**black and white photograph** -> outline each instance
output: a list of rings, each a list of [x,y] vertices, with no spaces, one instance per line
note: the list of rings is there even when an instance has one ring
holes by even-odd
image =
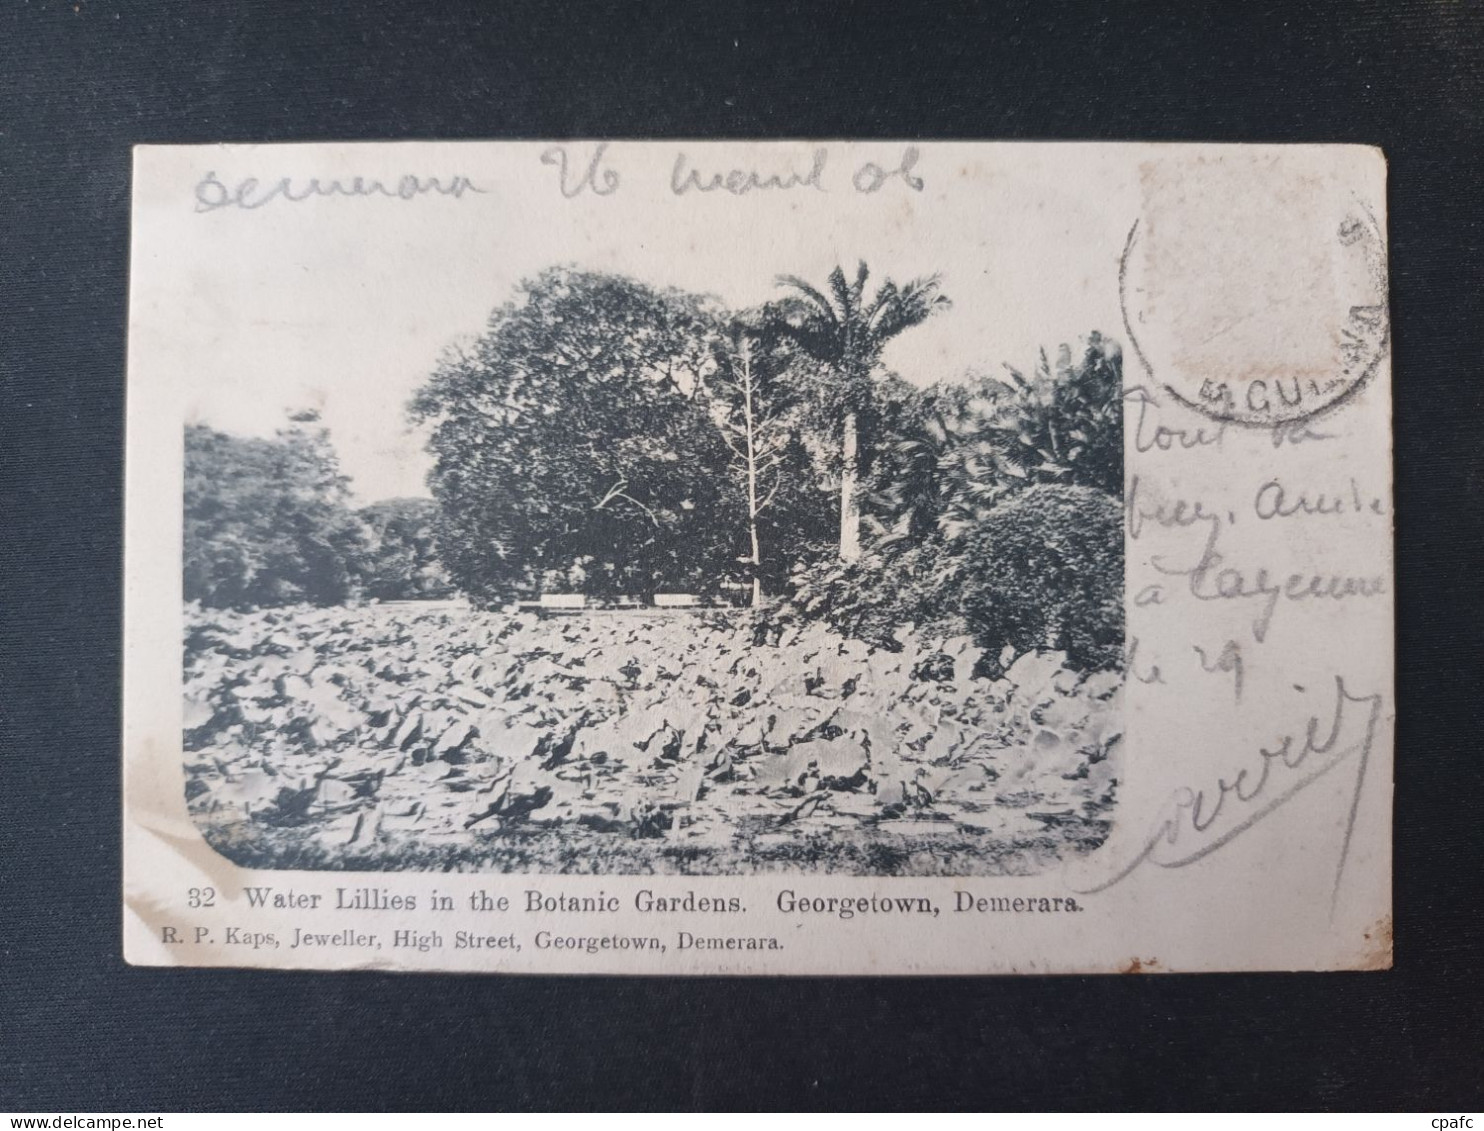
[[[958,326],[994,317],[984,288],[926,263],[855,260],[809,277],[781,255],[753,281],[720,271],[713,290],[690,290],[654,274],[554,263],[487,298],[488,319],[437,350],[395,422],[426,453],[427,474],[391,498],[372,497],[337,447],[338,431],[315,404],[284,404],[271,432],[264,413],[204,412],[184,430],[184,771],[191,817],[218,853],[251,868],[584,873],[1026,875],[1101,846],[1115,817],[1119,786],[1124,632],[1122,347],[1102,326],[1019,357],[897,351],[930,326],[952,347]],[[369,317],[354,329],[368,351],[396,328]]]

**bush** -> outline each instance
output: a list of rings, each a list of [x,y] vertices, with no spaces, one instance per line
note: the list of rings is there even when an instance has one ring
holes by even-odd
[[[950,543],[937,538],[905,548],[875,548],[851,564],[830,558],[793,572],[786,601],[761,616],[758,640],[765,643],[783,625],[820,620],[845,635],[896,651],[900,627],[910,624],[929,635],[944,638],[968,634],[985,650],[988,667],[1008,644],[1017,654],[1040,650],[1065,651],[1072,666],[1086,671],[1119,666],[1124,646],[1122,512],[1118,500],[1086,486],[1040,485],[1025,489],[984,514],[963,537]]]
[[[774,620],[823,621],[845,635],[896,651],[896,633],[903,625],[912,625],[936,635],[953,636],[966,632],[957,602],[963,563],[935,539],[906,549],[868,552],[855,562],[846,564],[833,556],[796,570],[790,579],[788,600],[771,614]]]
[[[1086,486],[1038,485],[1027,489],[988,512],[965,538],[961,608],[978,643],[994,651],[1008,643],[1020,652],[1046,648],[1065,651],[1075,667],[1110,668],[1121,662],[1124,644],[1122,509],[1115,498]]]
[[[184,437],[183,550],[183,596],[207,607],[245,609],[306,603],[324,606],[342,603],[355,595],[371,539],[368,529],[348,507],[348,485],[340,472],[327,436],[312,413],[292,417],[293,425],[271,438],[237,437],[200,425],[188,425]]]

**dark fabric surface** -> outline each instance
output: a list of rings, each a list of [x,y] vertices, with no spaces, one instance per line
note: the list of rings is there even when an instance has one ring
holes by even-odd
[[[468,5],[10,2],[0,9],[0,622],[5,665],[0,685],[0,1109],[784,1107],[1479,1108],[1484,1078],[1481,927],[1484,755],[1478,735],[1481,524],[1481,126],[1484,115],[1484,6],[1462,3],[1084,5],[572,5],[547,2]],[[1396,970],[1387,974],[940,980],[628,980],[293,974],[127,969],[119,956],[119,743],[121,494],[130,144],[139,142],[581,136],[804,136],[1350,141],[1383,145],[1389,158],[1395,349],[1400,674],[1396,822]]]

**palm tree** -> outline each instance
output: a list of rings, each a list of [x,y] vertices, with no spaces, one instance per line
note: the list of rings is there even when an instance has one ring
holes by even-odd
[[[812,357],[830,367],[835,384],[828,399],[841,421],[840,557],[848,563],[860,556],[859,456],[858,413],[869,396],[872,381],[887,342],[951,305],[949,299],[941,293],[938,275],[915,279],[901,286],[887,279],[868,303],[865,297],[869,268],[860,261],[854,281],[848,281],[842,268],[837,266],[828,277],[828,295],[796,276],[779,276],[778,283],[792,292],[781,305],[785,331]]]

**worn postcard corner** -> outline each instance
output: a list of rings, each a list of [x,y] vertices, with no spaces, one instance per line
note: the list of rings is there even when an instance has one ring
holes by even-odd
[[[135,156],[128,390],[124,949],[131,964],[504,972],[746,974],[1112,973],[1390,968],[1393,667],[1391,431],[1384,156],[1361,146],[598,141],[138,147]]]

